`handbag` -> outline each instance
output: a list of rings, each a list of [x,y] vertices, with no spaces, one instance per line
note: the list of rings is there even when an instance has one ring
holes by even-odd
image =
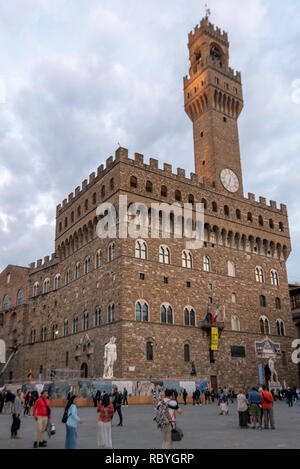
[[[183,438],[183,432],[180,428],[175,425],[176,426],[172,428],[171,435],[172,441],[181,441]]]
[[[47,433],[49,437],[49,438],[54,435],[56,434],[56,430],[55,425],[48,420],[47,427]]]

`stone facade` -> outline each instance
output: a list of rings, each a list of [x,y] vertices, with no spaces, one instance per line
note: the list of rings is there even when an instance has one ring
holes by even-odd
[[[35,379],[39,374],[48,379],[47,370],[56,369],[82,370],[83,376],[91,378],[102,378],[104,346],[112,336],[116,337],[118,358],[114,371],[115,379],[141,380],[146,379],[190,381],[193,361],[199,379],[210,380],[213,386],[250,386],[259,380],[258,364],[262,366],[264,380],[268,380],[268,358],[258,354],[256,345],[269,337],[271,343],[280,345],[276,355],[276,367],[282,384],[296,385],[298,381],[297,367],[291,362],[291,344],[295,334],[291,313],[286,264],[291,249],[287,211],[286,207],[260,197],[258,201],[253,193],[244,198],[238,136],[237,119],[243,107],[241,75],[229,68],[227,35],[204,19],[188,38],[191,62],[190,77],[184,78],[186,111],[194,124],[195,158],[196,173],[187,177],[183,168],[174,173],[171,164],[165,164],[162,170],[155,159],[145,162],[143,155],[137,154],[131,160],[126,149],[121,148],[92,174],[56,209],[55,254],[31,264],[29,269],[8,267],[0,276],[0,299],[9,293],[9,308],[4,314],[0,334],[8,349],[13,343],[11,319],[16,310],[19,317],[17,342],[22,346],[7,370],[12,380],[24,380],[31,369]],[[161,239],[143,238],[146,256],[137,256],[135,240],[131,238],[99,239],[96,230],[99,218],[95,212],[100,203],[109,202],[120,212],[119,196],[127,196],[127,205],[142,203],[150,209],[152,203],[193,203],[192,217],[195,221],[196,203],[203,203],[205,208],[205,241],[202,248],[191,251],[191,265],[187,266],[182,259],[187,239],[176,239],[171,229],[170,238],[161,233]],[[219,304],[219,350],[210,352],[210,325],[204,322],[209,304],[212,315]],[[220,171],[228,168],[235,173],[239,183],[236,191],[226,189],[220,179]],[[147,320],[137,320],[136,303],[147,306]],[[22,283],[25,293],[22,307],[14,308],[14,301]],[[169,247],[169,263],[161,263],[160,250],[161,245]],[[162,322],[163,305],[172,312],[172,323]],[[244,356],[232,357],[232,347],[243,347]],[[195,313],[195,321],[187,324],[185,310]],[[7,285],[7,274],[11,270],[11,285]]]

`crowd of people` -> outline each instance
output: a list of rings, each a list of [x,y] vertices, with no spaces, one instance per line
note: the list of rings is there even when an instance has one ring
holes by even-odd
[[[275,400],[284,401],[291,407],[300,399],[300,388],[296,389],[276,390],[269,391],[264,386],[258,389],[254,387],[246,390],[240,389],[238,393],[231,389],[224,388],[217,390],[202,389],[198,387],[191,393],[190,400],[193,406],[199,406],[211,404],[217,401],[220,415],[228,415],[230,404],[237,402],[238,420],[240,428],[263,429],[275,429],[275,425],[273,408]],[[33,447],[42,448],[48,446],[45,437],[45,431],[50,435],[55,433],[54,424],[51,425],[51,410],[48,390],[43,390],[40,397],[36,391],[29,390],[24,394],[20,388],[15,394],[5,388],[0,388],[0,415],[4,411],[12,414],[11,439],[20,439],[18,433],[20,429],[22,416],[32,416],[36,421],[36,430]],[[171,449],[173,441],[179,441],[182,437],[182,433],[176,424],[176,414],[183,414],[178,402],[178,397],[181,396],[185,407],[188,403],[188,393],[185,388],[179,392],[175,389],[158,389],[153,392],[153,401],[155,412],[154,419],[162,436],[162,449]],[[122,407],[128,407],[128,392],[125,387],[121,393],[115,386],[111,393],[94,389],[91,396],[98,413],[98,428],[97,441],[99,449],[112,449],[112,435],[111,428],[114,415],[117,414],[119,418],[118,426],[123,427]],[[77,408],[78,397],[70,391],[68,397],[62,420],[66,427],[65,449],[77,449],[77,425],[83,423],[78,415]]]

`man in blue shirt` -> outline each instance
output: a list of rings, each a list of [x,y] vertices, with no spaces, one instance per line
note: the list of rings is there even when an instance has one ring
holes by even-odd
[[[256,429],[256,425],[258,422],[258,428],[262,430],[261,421],[261,396],[260,394],[254,386],[249,394],[248,398],[250,405],[250,414],[251,412],[253,426],[250,428]]]

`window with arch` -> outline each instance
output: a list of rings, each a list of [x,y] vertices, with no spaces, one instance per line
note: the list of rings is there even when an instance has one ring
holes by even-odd
[[[75,267],[75,274],[74,276],[75,280],[79,279],[80,277],[80,262],[78,262]]]
[[[108,307],[108,323],[111,323],[115,321],[115,306],[114,304],[110,304]]]
[[[235,272],[235,266],[233,262],[229,261],[228,262],[228,276],[231,277],[235,277],[236,273]]]
[[[191,252],[184,250],[182,253],[182,267],[190,269],[194,268],[193,267],[193,258]]]
[[[154,348],[153,343],[152,341],[148,341],[146,345],[146,355],[147,361],[153,361],[154,359]]]
[[[81,215],[81,206],[78,206],[77,211],[77,216],[80,217]]]
[[[136,258],[146,260],[147,258],[147,246],[145,241],[141,240],[137,240],[135,243],[135,256]]]
[[[39,296],[38,295],[39,283],[37,282],[36,281],[33,287],[33,297]]]
[[[90,271],[90,257],[89,257],[85,259],[84,264],[84,274],[87,275]]]
[[[65,276],[65,285],[69,285],[71,280],[71,273],[70,269],[68,269]]]
[[[153,185],[151,181],[147,181],[146,184],[146,192],[151,193],[153,192]]]
[[[105,197],[105,185],[103,185],[101,189],[101,198],[104,199]]]
[[[281,310],[281,302],[280,298],[276,298],[275,301],[275,305],[277,310]]]
[[[89,207],[89,202],[87,198],[85,201],[85,210],[87,211]]]
[[[57,339],[58,335],[58,327],[56,323],[55,325],[53,325],[51,330],[52,332],[51,336],[52,340],[53,340]]]
[[[261,307],[265,307],[267,306],[266,301],[266,297],[264,295],[260,295],[260,305]]]
[[[109,244],[108,251],[108,261],[111,262],[115,259],[115,243],[113,242]]]
[[[208,272],[207,273],[211,272],[211,265],[210,258],[208,256],[204,256],[203,259],[203,268],[204,272]]]
[[[95,257],[95,267],[96,269],[101,267],[102,263],[102,254],[101,250],[98,250]]]
[[[274,223],[272,219],[270,219],[269,222],[269,227],[272,229],[274,229]]]
[[[6,294],[3,299],[2,305],[2,309],[3,311],[7,311],[8,309],[8,295]]]
[[[168,193],[167,187],[163,185],[161,188],[161,196],[163,197],[167,197]]]
[[[212,202],[212,211],[216,213],[217,213],[218,209],[217,203],[216,202]]]
[[[184,347],[184,361],[186,362],[190,362],[190,346],[189,344],[185,344]]]
[[[238,316],[234,315],[231,318],[232,330],[235,331],[240,331],[240,322]]]
[[[17,294],[17,298],[16,305],[19,306],[23,305],[24,297],[24,293],[23,289],[20,289]]]
[[[284,232],[284,226],[282,222],[279,222],[279,230],[280,232]]]
[[[279,286],[280,285],[278,272],[275,270],[271,270],[270,274],[271,280],[271,285],[275,286]]]
[[[260,226],[264,226],[264,221],[262,216],[260,215],[258,219],[258,221]]]
[[[68,219],[69,218],[65,217],[65,228],[69,227],[68,226]]]
[[[241,217],[241,212],[238,208],[236,211],[236,218],[239,220],[241,220],[242,216]]]
[[[177,190],[175,192],[175,199],[177,202],[181,202],[182,198],[181,191]]]
[[[188,197],[188,203],[192,205],[196,204],[195,203],[195,199],[193,195],[191,193]]]
[[[206,211],[207,207],[207,203],[206,199],[202,198],[201,200],[201,204],[203,204],[203,207]]]
[[[224,214],[225,216],[229,216],[230,215],[230,211],[228,206],[226,204],[224,207]]]
[[[159,262],[165,264],[170,264],[170,249],[166,246],[160,246],[159,253]]]
[[[279,319],[276,321],[277,335],[284,337],[286,335],[285,332],[285,325],[283,320]]]
[[[137,178],[135,176],[131,176],[130,181],[130,187],[133,188],[137,188]]]
[[[74,211],[72,211],[71,214],[71,223],[75,222],[74,221]]]
[[[62,232],[62,222],[60,222],[59,225],[59,232]]]
[[[0,327],[3,327],[4,325],[4,314],[2,313],[0,313]]]
[[[196,326],[195,315],[195,311],[194,309],[190,307],[186,307],[184,310],[184,322],[185,326],[190,326],[194,327]]]
[[[265,282],[264,272],[263,269],[259,266],[257,267],[256,268],[255,273],[256,277],[256,281],[257,283],[261,283],[261,284]]]
[[[111,178],[110,183],[110,190],[114,190],[115,186],[115,183],[114,178]]]
[[[97,202],[97,193],[93,193],[93,195],[92,200],[94,206]]]
[[[135,315],[136,321],[147,322],[149,321],[149,308],[147,302],[143,301],[145,300],[140,300],[138,301],[137,301],[135,309]]]
[[[173,310],[171,306],[169,305],[165,305],[165,304],[161,306],[161,322],[164,324],[173,324]]]
[[[88,312],[85,312],[83,318],[83,330],[88,330],[89,328],[89,316]]]
[[[72,330],[73,334],[78,333],[78,317],[74,317],[73,319]]]
[[[47,340],[47,329],[46,327],[42,327],[41,332],[41,341],[44,342]]]
[[[65,319],[63,327],[63,335],[64,337],[68,336],[68,321],[69,320]]]
[[[267,335],[270,334],[270,326],[268,318],[267,318],[264,316],[260,318],[260,330],[261,334]]]
[[[33,344],[35,343],[36,339],[36,330],[34,329],[32,329],[30,335],[30,343]]]
[[[247,220],[250,224],[251,223],[253,222],[253,217],[251,212],[248,212],[247,216]]]
[[[94,322],[95,327],[99,327],[101,324],[101,308],[97,307],[95,311]]]
[[[60,282],[61,278],[60,274],[58,274],[55,276],[54,283],[54,290],[58,290],[60,287]]]
[[[50,291],[50,279],[48,278],[44,280],[43,285],[43,294],[51,292]]]

